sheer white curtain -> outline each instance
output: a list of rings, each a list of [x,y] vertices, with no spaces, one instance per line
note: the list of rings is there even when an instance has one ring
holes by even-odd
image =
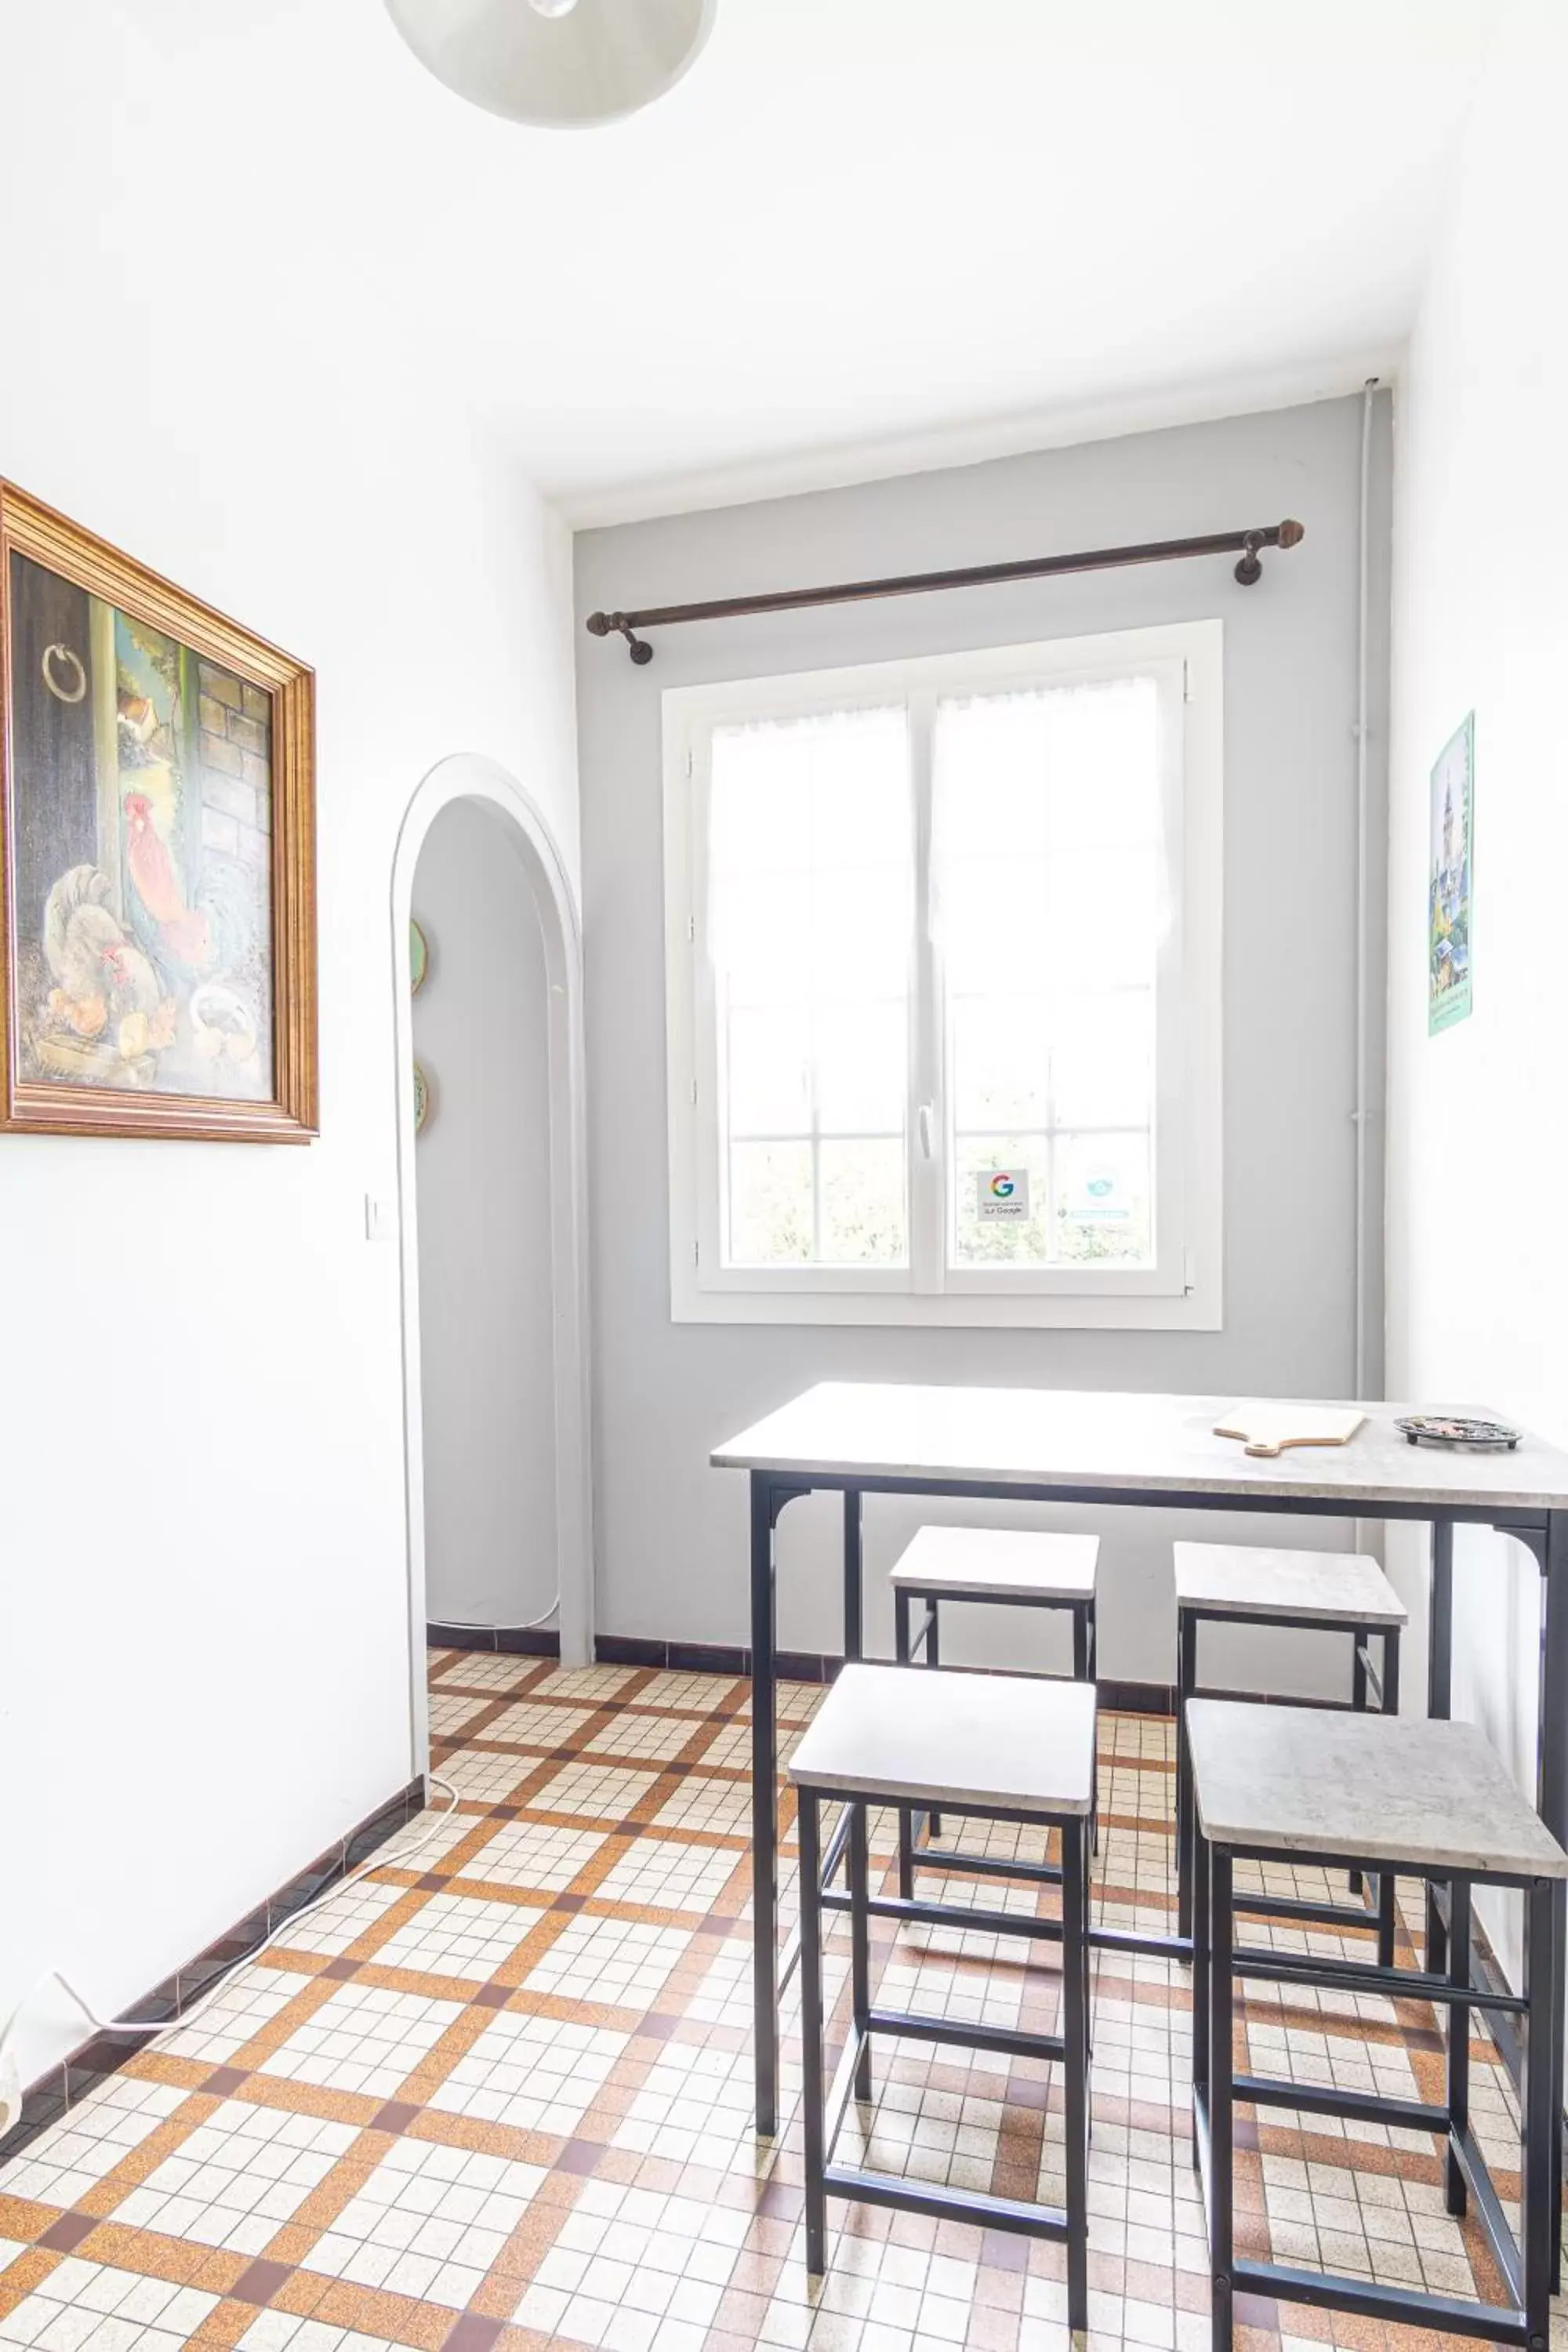
[[[909,1251],[906,1130],[913,896],[913,825],[907,713],[900,703],[720,727],[711,739],[709,899],[719,1052],[723,1261],[735,1265],[903,1265]]]

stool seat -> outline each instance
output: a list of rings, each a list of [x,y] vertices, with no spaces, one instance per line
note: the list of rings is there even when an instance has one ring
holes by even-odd
[[[1099,1537],[1087,1535],[943,1526],[921,1527],[889,1574],[890,1585],[918,1593],[972,1600],[1075,1601],[1090,1600],[1095,1596]]]
[[[1265,1613],[1283,1621],[1310,1620],[1319,1623],[1403,1627],[1407,1622],[1407,1611],[1376,1561],[1368,1556],[1179,1541],[1173,1546],[1177,1608],[1196,1608],[1213,1615]]]
[[[788,1762],[789,1779],[797,1786],[923,1806],[1064,1817],[1088,1817],[1093,1804],[1096,1696],[1092,1684],[858,1663],[845,1665]]]
[[[1515,1785],[1482,1731],[1462,1722],[1201,1699],[1188,1701],[1186,1722],[1199,1822],[1212,1845],[1396,1863],[1440,1876],[1449,1872],[1525,1878],[1568,1878],[1568,1857]]]

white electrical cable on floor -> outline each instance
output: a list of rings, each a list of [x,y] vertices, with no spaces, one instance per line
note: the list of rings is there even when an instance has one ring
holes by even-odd
[[[378,1848],[366,1861],[323,1890],[321,1894],[289,1914],[258,1944],[245,1952],[207,1988],[200,2001],[173,2019],[158,2022],[103,2019],[67,1977],[58,1968],[47,1970],[16,2005],[0,2029],[0,2054],[5,2052],[23,2012],[40,1990],[50,1982],[58,1984],[86,2018],[99,2032],[147,2035],[149,2048],[164,2036],[182,2031],[197,2020],[238,1969],[254,1960],[292,1928],[374,1870],[392,1866],[383,1848]],[[451,1800],[419,1838],[400,1851],[407,1858],[423,1850],[441,1823],[455,1812],[460,1799],[456,1786],[436,1774],[426,1773],[426,1787],[441,1790]]]
[[[513,1625],[500,1625],[481,1621],[465,1621],[444,1617],[433,1622],[455,1631],[469,1631],[505,1633],[527,1632],[542,1629],[560,1612],[561,1598],[559,1591],[546,1612],[534,1620]]]

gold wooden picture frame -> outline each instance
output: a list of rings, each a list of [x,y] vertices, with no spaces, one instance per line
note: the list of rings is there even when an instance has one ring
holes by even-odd
[[[304,1143],[318,1129],[313,671],[3,479],[0,483],[0,1131]]]

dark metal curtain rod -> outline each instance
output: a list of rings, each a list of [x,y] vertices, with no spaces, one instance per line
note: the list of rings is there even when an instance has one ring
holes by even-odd
[[[617,633],[626,639],[632,662],[641,665],[652,660],[653,647],[636,634],[640,629],[914,594],[1186,558],[1238,553],[1233,575],[1244,587],[1255,584],[1261,575],[1260,551],[1266,547],[1292,548],[1304,537],[1304,525],[1289,518],[1276,526],[1050,557],[863,581],[814,588],[624,612],[595,612],[586,618],[587,632],[601,638]]]

